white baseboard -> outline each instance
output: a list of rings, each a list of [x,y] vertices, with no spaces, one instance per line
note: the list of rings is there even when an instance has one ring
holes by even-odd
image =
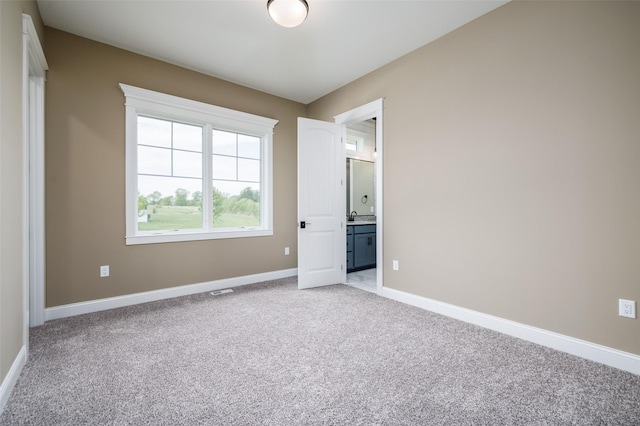
[[[640,376],[640,356],[564,335],[464,308],[389,288],[383,287],[382,296],[407,304],[486,328],[587,359],[594,361],[635,374]]]
[[[2,413],[11,394],[11,392],[16,383],[21,372],[26,362],[27,354],[27,347],[23,345],[2,383],[0,386],[0,413]]]
[[[394,300],[519,338],[636,374],[640,376],[640,356],[520,323],[397,290],[383,287],[381,296]],[[206,282],[103,299],[64,305],[45,309],[45,321],[154,301],[268,281],[297,275],[297,268]],[[26,359],[26,349],[24,347],[2,385],[0,389],[0,408],[8,397],[8,392],[13,386]],[[11,382],[14,367],[18,370]]]
[[[289,277],[297,275],[297,268],[257,274],[175,287],[102,299],[63,305],[45,309],[45,321],[122,307],[177,297],[240,286]]]

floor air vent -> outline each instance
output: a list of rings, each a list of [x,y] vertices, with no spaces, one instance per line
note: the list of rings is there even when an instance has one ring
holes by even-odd
[[[217,290],[210,292],[211,295],[216,296],[217,296],[228,293],[232,293],[234,291],[231,289],[225,289],[221,290]]]

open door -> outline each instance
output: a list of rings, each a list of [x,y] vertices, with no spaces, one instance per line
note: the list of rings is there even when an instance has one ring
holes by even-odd
[[[344,189],[345,176],[344,157],[344,126],[332,123],[302,118],[298,118],[298,287],[302,289],[342,283],[346,282],[346,237],[344,223],[346,219]]]

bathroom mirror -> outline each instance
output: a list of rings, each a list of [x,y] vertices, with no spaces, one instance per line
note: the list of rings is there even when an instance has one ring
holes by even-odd
[[[367,220],[375,219],[375,190],[376,186],[375,181],[376,141],[375,134],[376,128],[375,119],[370,119],[354,123],[347,127],[345,148],[346,154],[346,174],[347,178],[346,197],[347,217],[354,210],[358,216],[368,216]]]
[[[355,159],[351,158],[347,158],[346,163],[347,188],[346,195],[347,216],[354,210],[358,216],[371,215],[375,215],[375,163],[373,162]]]

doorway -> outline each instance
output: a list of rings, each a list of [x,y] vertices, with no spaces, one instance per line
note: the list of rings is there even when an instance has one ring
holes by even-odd
[[[346,274],[349,258],[347,248],[348,215],[346,211],[345,194],[345,182],[346,178],[344,141],[347,127],[366,120],[372,120],[375,124],[375,141],[374,150],[376,154],[375,171],[376,178],[374,203],[375,222],[367,225],[369,229],[359,229],[371,234],[364,237],[369,249],[373,248],[373,254],[367,253],[375,259],[375,292],[381,296],[383,285],[383,223],[382,164],[383,144],[382,121],[382,98],[334,117],[335,123],[298,117],[298,285],[300,289],[346,283]]]
[[[346,284],[372,293],[377,291],[376,262],[377,249],[375,228],[376,222],[376,211],[375,207],[376,193],[376,177],[375,168],[376,158],[375,117],[346,126],[346,140],[345,144],[346,164],[346,185],[347,245],[347,275]]]
[[[346,126],[345,156],[347,169],[345,191],[347,223],[347,252],[348,260],[347,279],[346,284],[381,295],[383,286],[383,223],[382,162],[383,146],[382,117],[383,99],[377,100],[334,117],[336,123]]]

